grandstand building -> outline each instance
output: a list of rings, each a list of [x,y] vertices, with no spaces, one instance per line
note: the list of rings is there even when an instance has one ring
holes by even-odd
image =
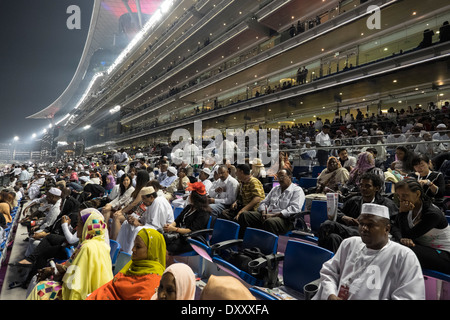
[[[55,139],[62,145],[83,142],[83,150],[94,152],[123,147],[140,147],[170,140],[172,132],[177,128],[192,130],[196,121],[201,121],[203,128],[229,129],[234,128],[271,128],[313,121],[318,117],[332,119],[337,114],[343,116],[348,112],[356,115],[357,108],[369,115],[385,112],[391,107],[398,109],[423,104],[431,101],[440,107],[449,97],[450,41],[445,42],[440,30],[444,22],[450,20],[450,3],[445,0],[422,1],[418,0],[238,0],[182,0],[142,1],[95,0],[91,23],[84,53],[71,84],[54,103],[28,118],[52,118],[59,132]],[[141,30],[119,43],[117,31],[127,24]]]

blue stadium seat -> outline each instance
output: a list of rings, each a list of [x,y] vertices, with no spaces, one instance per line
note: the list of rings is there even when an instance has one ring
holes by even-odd
[[[113,265],[116,263],[117,257],[121,247],[119,243],[117,241],[110,239],[110,252],[111,260]]]
[[[317,178],[324,169],[326,169],[326,166],[314,166],[312,169],[312,176],[313,178]]]
[[[113,272],[115,276],[131,259],[131,254],[128,253],[123,251],[120,251],[118,254],[115,265],[113,267],[114,271]]]
[[[333,257],[334,253],[321,247],[293,240],[289,240],[287,244],[284,256],[283,269],[283,285],[272,290],[255,287],[251,287],[250,290],[255,297],[264,300],[279,300],[280,298],[269,293],[287,294],[296,299],[303,299],[303,289],[305,285],[314,281],[320,278],[320,273],[323,263],[327,261]]]
[[[183,210],[185,208],[180,207],[176,207],[175,209],[174,207],[174,219],[176,219]]]
[[[195,239],[189,238],[188,241],[191,245],[195,252],[208,261],[212,262],[212,257],[214,254],[214,250],[211,249],[211,246],[217,243],[222,242],[228,240],[237,239],[240,227],[240,225],[233,221],[218,218],[215,222],[214,226],[212,230],[212,234],[210,240],[204,243]]]
[[[267,256],[275,256],[278,244],[278,236],[264,230],[252,228],[247,228],[243,239],[230,240],[218,243],[212,246],[212,249],[218,253],[212,257],[213,263],[218,267],[227,273],[240,279],[253,286],[267,286],[267,280],[258,278],[246,271],[240,269],[227,261],[228,254],[227,249],[232,248],[249,249],[254,248],[258,248],[260,252]]]
[[[304,211],[298,215],[303,222],[305,214],[310,216],[310,230],[307,230],[305,225],[296,224],[295,229],[286,234],[286,236],[302,239],[313,243],[317,243],[318,241],[317,233],[321,224],[328,219],[327,210],[327,201],[319,200],[313,200],[311,203],[311,209],[308,211]]]
[[[299,186],[303,188],[303,189],[307,189],[318,186],[317,185],[317,182],[318,178],[310,177],[301,177],[299,181]]]

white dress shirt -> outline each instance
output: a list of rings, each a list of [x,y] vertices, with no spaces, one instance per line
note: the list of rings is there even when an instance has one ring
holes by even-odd
[[[220,179],[215,182],[209,191],[209,196],[215,199],[214,203],[218,204],[229,205],[235,202],[239,188],[239,182],[235,179],[230,174],[224,182]],[[218,193],[214,190],[219,187],[224,188],[223,192]]]
[[[305,195],[303,189],[297,185],[292,182],[289,187],[282,192],[281,186],[277,186],[273,188],[265,198],[265,199],[261,201],[258,210],[264,212],[267,206],[267,213],[276,212],[280,212],[286,218],[293,214],[301,212],[303,205],[305,201]]]

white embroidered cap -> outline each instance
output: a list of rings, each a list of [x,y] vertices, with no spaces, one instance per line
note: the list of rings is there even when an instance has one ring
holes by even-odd
[[[390,218],[389,211],[388,207],[381,205],[370,203],[366,203],[362,205],[361,214],[369,214],[382,217],[388,219]]]
[[[51,189],[50,187],[49,193],[50,193],[56,196],[61,196],[62,193],[60,189],[52,187]]]

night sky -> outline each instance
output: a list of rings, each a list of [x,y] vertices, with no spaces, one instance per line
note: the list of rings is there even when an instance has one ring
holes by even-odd
[[[0,0],[0,106],[1,110],[0,123],[0,143],[10,143],[15,135],[22,141],[30,140],[33,133],[39,134],[50,124],[50,120],[25,119],[29,116],[45,108],[57,99],[69,84],[77,68],[84,46],[89,27],[93,4],[93,0]],[[65,12],[70,5],[77,5],[81,10],[81,29],[68,29],[66,23],[71,15]]]

